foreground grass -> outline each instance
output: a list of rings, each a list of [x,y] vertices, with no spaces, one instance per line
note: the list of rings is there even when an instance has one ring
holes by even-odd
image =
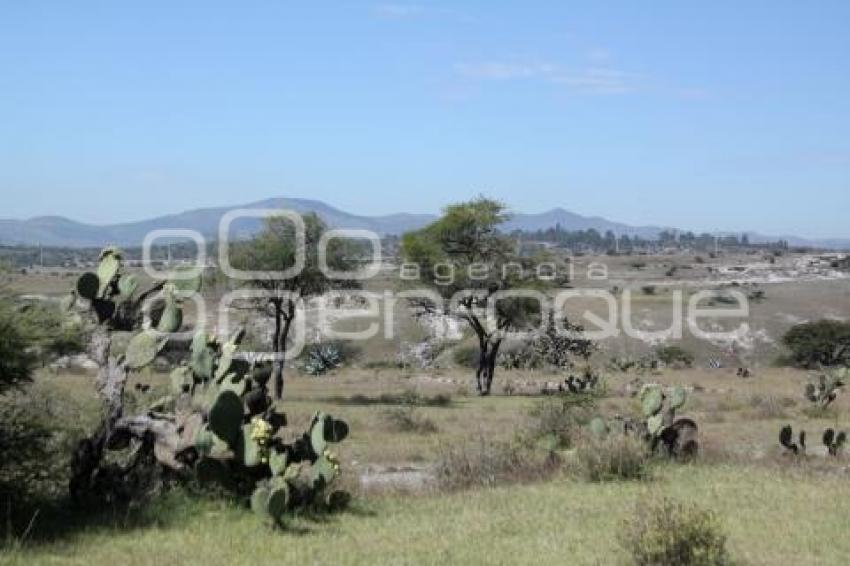
[[[53,542],[39,542],[37,534],[20,548],[0,555],[0,561],[12,564],[150,564],[187,563],[208,565],[250,563],[376,564],[445,563],[490,564],[618,564],[628,559],[615,541],[623,520],[634,512],[637,501],[662,494],[694,502],[716,511],[725,527],[732,556],[743,564],[846,564],[850,542],[844,530],[850,522],[850,507],[846,506],[850,485],[840,477],[816,478],[758,468],[723,466],[662,468],[651,482],[588,484],[570,480],[426,497],[389,497],[363,501],[350,513],[319,519],[293,519],[285,532],[275,532],[260,526],[251,513],[222,502],[193,502],[176,495],[150,509],[151,523],[128,530],[106,527],[88,528]]]

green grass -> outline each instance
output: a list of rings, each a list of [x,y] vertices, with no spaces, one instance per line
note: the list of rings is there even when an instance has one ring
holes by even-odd
[[[124,565],[186,563],[211,565],[244,563],[313,564],[617,564],[628,559],[616,542],[621,523],[644,497],[662,494],[690,501],[716,511],[725,528],[733,558],[743,564],[845,564],[850,548],[845,526],[850,523],[849,484],[838,477],[805,477],[758,468],[721,466],[664,467],[648,482],[590,484],[564,479],[546,483],[423,497],[384,497],[359,502],[352,512],[320,519],[292,519],[287,531],[276,532],[260,526],[251,513],[226,503],[188,500],[176,495],[147,509],[142,526],[125,529],[104,526],[87,528],[54,542],[38,542],[38,523],[34,526],[33,540],[17,550],[0,555],[0,562],[15,564],[95,564],[118,563]]]

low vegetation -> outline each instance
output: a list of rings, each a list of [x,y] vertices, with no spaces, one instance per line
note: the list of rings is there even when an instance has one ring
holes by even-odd
[[[638,504],[632,518],[625,523],[620,542],[629,553],[635,565],[640,566],[728,566],[731,562],[726,545],[726,536],[716,514],[693,504],[675,501],[668,498],[658,500],[643,501]]]

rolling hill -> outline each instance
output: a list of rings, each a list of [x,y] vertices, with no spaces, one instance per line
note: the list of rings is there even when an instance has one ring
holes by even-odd
[[[154,229],[192,229],[209,238],[215,238],[222,215],[235,208],[257,208],[289,209],[300,213],[315,212],[333,227],[367,229],[383,235],[398,234],[424,226],[435,219],[435,215],[399,213],[379,216],[367,216],[352,214],[316,200],[293,198],[273,198],[231,207],[202,208],[140,221],[105,225],[84,224],[59,216],[43,216],[24,220],[0,219],[0,244],[11,245],[15,244],[80,247],[94,247],[112,244],[127,246],[139,246],[147,234]],[[554,208],[545,212],[533,214],[517,213],[503,226],[507,230],[539,230],[559,225],[566,230],[584,230],[592,228],[603,233],[610,230],[617,234],[638,235],[645,238],[654,238],[664,228],[656,226],[632,226],[596,216],[588,217],[560,208]],[[850,239],[809,240],[792,236],[782,236],[793,245],[804,245],[828,248],[850,248]],[[245,217],[233,223],[232,232],[241,236],[250,235],[258,230],[262,222],[258,219]],[[749,233],[752,241],[775,240],[779,238]]]

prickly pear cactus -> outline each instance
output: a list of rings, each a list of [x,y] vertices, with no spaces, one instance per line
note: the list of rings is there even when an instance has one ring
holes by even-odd
[[[101,428],[104,433],[81,442],[77,466],[81,471],[73,481],[72,491],[96,491],[98,479],[104,477],[103,451],[126,449],[132,439],[152,448],[154,459],[161,465],[201,484],[214,484],[241,494],[249,494],[252,508],[272,523],[279,524],[287,511],[297,507],[320,506],[337,509],[348,503],[349,495],[333,488],[339,473],[339,460],[329,447],[347,438],[348,424],[317,411],[307,431],[288,443],[282,433],[287,417],[275,407],[266,387],[271,372],[269,366],[248,361],[238,350],[245,332],[240,330],[225,339],[199,328],[194,334],[187,359],[168,376],[172,395],[158,401],[145,415],[123,417],[123,392],[128,373],[150,366],[172,335],[183,327],[182,299],[200,290],[200,278],[181,276],[138,293],[138,280],[123,270],[120,251],[109,247],[102,252],[96,271],[82,274],[68,302],[68,308],[93,311],[106,345],[100,364],[106,369],[101,390],[108,392],[107,416]],[[122,354],[110,354],[114,335],[131,335]]]
[[[182,302],[185,297],[199,291],[201,286],[201,274],[192,274],[188,277],[171,281],[162,281],[139,293],[139,283],[135,275],[126,272],[122,263],[123,253],[117,247],[108,247],[100,252],[98,265],[95,271],[83,273],[78,279],[75,288],[63,303],[67,309],[91,310],[96,316],[97,322],[111,330],[135,331],[144,326],[145,310],[151,311],[147,326],[161,333],[170,333],[178,331],[182,324]],[[148,351],[151,345],[143,339],[137,344]],[[153,309],[147,308],[149,299],[154,305]]]
[[[201,330],[193,338],[188,364],[171,371],[171,383],[177,406],[190,406],[205,417],[199,425],[186,434],[192,434],[191,444],[196,460],[194,466],[196,477],[203,483],[213,482],[226,487],[249,478],[253,486],[250,501],[253,510],[271,523],[280,524],[286,512],[294,508],[317,505],[336,509],[346,505],[349,495],[332,487],[339,474],[339,461],[329,446],[345,439],[348,434],[348,424],[321,412],[315,414],[307,431],[292,442],[285,442],[281,432],[286,423],[286,414],[277,411],[265,387],[269,374],[266,367],[253,365],[240,357],[238,349],[244,332],[239,331],[225,341]]]
[[[818,374],[816,379],[806,384],[804,391],[806,399],[813,403],[818,408],[823,409],[833,402],[837,396],[838,391],[844,386],[850,376],[850,369],[846,368],[843,368]]]
[[[687,391],[681,387],[664,388],[658,384],[646,384],[641,390],[638,396],[641,406],[646,436],[653,450],[663,447],[669,455],[680,456],[690,456],[696,453],[698,448],[697,437],[697,425],[693,420],[681,418],[676,420],[676,411],[683,407],[687,399]]]
[[[827,450],[829,455],[834,456],[838,456],[841,452],[845,443],[846,443],[847,436],[846,432],[842,431],[836,432],[833,428],[828,428],[823,432],[822,441]]]
[[[780,430],[779,439],[780,444],[785,448],[788,453],[801,456],[805,454],[806,450],[806,432],[803,430],[800,431],[798,437],[798,442],[794,442],[793,430],[791,425],[786,425]]]

